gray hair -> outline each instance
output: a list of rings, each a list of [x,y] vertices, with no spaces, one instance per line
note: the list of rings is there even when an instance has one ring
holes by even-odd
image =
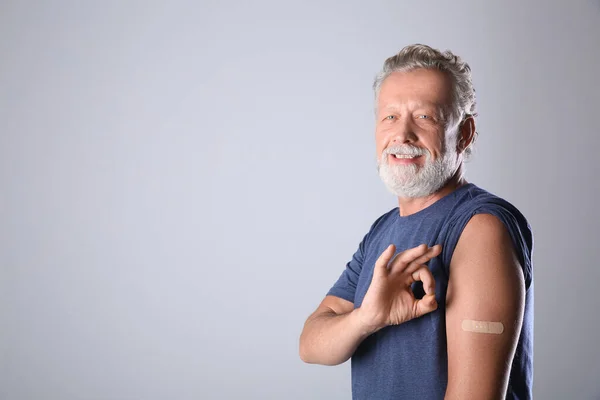
[[[408,72],[419,68],[436,69],[445,72],[453,79],[453,101],[451,113],[453,121],[462,124],[467,117],[477,117],[475,90],[472,83],[471,70],[468,64],[448,50],[442,53],[438,50],[422,44],[415,44],[404,47],[399,53],[385,60],[382,70],[377,74],[373,86],[376,104],[383,81],[393,72]],[[465,151],[465,157],[469,158],[472,152],[472,146],[477,136],[477,131],[472,142]]]

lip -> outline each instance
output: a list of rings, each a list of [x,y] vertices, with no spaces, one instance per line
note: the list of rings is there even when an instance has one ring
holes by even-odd
[[[422,156],[418,156],[411,158],[396,158],[394,155],[390,154],[388,156],[388,160],[389,164],[394,165],[405,165],[416,164],[417,162]]]

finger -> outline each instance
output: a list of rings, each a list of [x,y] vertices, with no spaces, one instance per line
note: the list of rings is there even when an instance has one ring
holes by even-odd
[[[440,255],[442,250],[441,245],[435,245],[428,250],[425,254],[417,258],[408,264],[404,269],[405,272],[411,274],[423,265],[432,259]]]
[[[394,272],[398,271],[399,272],[404,270],[410,262],[426,254],[429,248],[426,244],[422,244],[418,246],[404,251],[400,253],[395,257],[390,266],[390,271]]]
[[[374,278],[377,277],[386,276],[388,272],[388,264],[394,253],[396,249],[395,244],[390,244],[382,253],[376,261],[373,274]]]
[[[416,301],[415,313],[415,317],[418,317],[436,310],[438,305],[435,299],[435,294],[428,294],[421,299]]]
[[[411,276],[414,281],[421,281],[423,284],[423,288],[426,295],[433,294],[435,293],[435,280],[429,268],[425,266],[421,266],[421,267],[412,273]]]

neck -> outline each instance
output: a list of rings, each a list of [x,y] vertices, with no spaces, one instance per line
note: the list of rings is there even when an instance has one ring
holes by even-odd
[[[428,207],[434,203],[468,182],[463,178],[462,165],[460,165],[454,175],[437,191],[429,196],[417,198],[405,198],[399,197],[398,199],[400,216],[407,216],[418,212]]]

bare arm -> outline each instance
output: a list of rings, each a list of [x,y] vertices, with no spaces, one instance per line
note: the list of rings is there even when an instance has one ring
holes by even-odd
[[[445,399],[505,399],[510,371],[523,320],[525,289],[523,272],[515,253],[513,244],[507,230],[499,219],[489,214],[478,214],[471,219],[463,231],[452,257],[447,295],[446,320],[448,355],[448,384]],[[490,326],[495,333],[488,333],[464,331],[469,324],[466,320],[491,322],[496,325],[478,324],[483,327]],[[503,332],[498,334],[496,328],[502,324]]]
[[[304,362],[328,365],[338,365],[348,360],[362,341],[373,332],[364,326],[358,316],[358,309],[354,310],[353,303],[335,296],[326,296],[317,309],[307,320],[300,338],[300,357]]]
[[[328,365],[337,365],[348,360],[362,341],[371,334],[388,325],[396,325],[420,316],[437,308],[434,298],[435,282],[430,272],[424,264],[442,251],[440,246],[429,247],[422,245],[399,254],[390,262],[396,248],[391,244],[381,255],[374,266],[372,281],[360,307],[355,309],[352,302],[333,296],[326,296],[319,307],[307,320],[300,338],[300,357],[304,362]],[[418,280],[423,281],[426,295],[423,299],[417,300],[409,288],[411,284]]]

